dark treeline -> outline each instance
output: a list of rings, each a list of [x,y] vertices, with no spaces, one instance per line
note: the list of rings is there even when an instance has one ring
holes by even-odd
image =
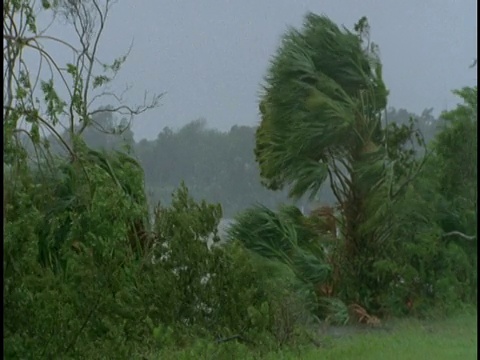
[[[237,212],[255,203],[260,202],[274,208],[280,203],[288,200],[285,192],[276,193],[266,189],[261,185],[258,167],[255,161],[253,151],[255,139],[255,128],[244,126],[233,126],[227,133],[208,128],[205,120],[201,119],[191,122],[177,131],[166,128],[152,141],[143,140],[136,144],[134,151],[145,171],[146,186],[150,201],[168,203],[172,193],[183,180],[193,196],[198,199],[205,199],[209,202],[222,204],[224,216],[231,217]]]

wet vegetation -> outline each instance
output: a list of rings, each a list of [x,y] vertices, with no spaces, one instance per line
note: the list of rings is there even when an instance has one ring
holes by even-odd
[[[300,358],[370,359],[403,354],[409,359],[420,353],[442,358],[466,358],[475,354],[477,285],[477,86],[454,90],[460,104],[435,120],[429,109],[419,116],[387,107],[388,87],[383,80],[378,48],[371,40],[367,18],[363,18],[350,30],[341,28],[326,17],[308,13],[301,28],[287,30],[264,79],[259,106],[261,121],[258,127],[236,126],[226,133],[207,128],[204,121],[195,121],[176,132],[166,127],[155,140],[135,142],[129,125],[135,116],[160,104],[161,95],[147,96],[143,104],[129,104],[106,90],[128,56],[104,64],[96,49],[108,19],[111,1],[42,1],[42,13],[53,14],[75,30],[79,40],[73,45],[38,30],[36,9],[28,0],[5,0],[4,9],[4,359],[165,359]],[[74,62],[62,64],[44,45],[52,40],[73,56]],[[361,329],[365,334],[333,339],[332,328]],[[217,228],[223,217],[234,217],[225,241],[221,241]],[[28,55],[37,58],[41,68],[29,65]],[[96,99],[116,99],[108,106],[97,104]],[[456,320],[440,320],[456,315]]]

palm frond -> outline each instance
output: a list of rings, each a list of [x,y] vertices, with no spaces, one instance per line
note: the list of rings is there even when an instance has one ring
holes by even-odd
[[[238,240],[248,249],[257,254],[266,258],[279,261],[287,265],[296,275],[303,282],[316,285],[325,282],[331,274],[331,268],[324,259],[323,251],[319,244],[312,250],[315,234],[306,228],[303,216],[295,206],[284,206],[276,213],[262,205],[258,205],[241,213],[227,231],[228,237],[232,240]]]

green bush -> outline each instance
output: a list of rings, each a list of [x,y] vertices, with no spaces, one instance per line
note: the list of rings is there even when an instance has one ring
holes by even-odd
[[[49,358],[59,356],[66,358],[134,358],[150,350],[188,344],[199,337],[213,340],[239,334],[261,345],[289,342],[293,340],[297,319],[287,312],[294,302],[284,303],[289,295],[282,293],[287,286],[278,286],[279,279],[285,284],[292,283],[293,274],[278,269],[278,277],[273,276],[272,265],[258,259],[236,242],[218,247],[216,230],[221,216],[221,206],[193,201],[184,185],[173,194],[171,206],[156,208],[152,228],[148,228],[145,199],[141,195],[141,171],[117,156],[97,153],[97,157],[109,162],[109,167],[90,165],[77,169],[71,164],[62,162],[48,182],[37,182],[38,174],[26,170],[8,204],[4,243],[5,297],[5,357],[10,358]],[[150,240],[139,254],[131,240],[131,225],[140,219]]]

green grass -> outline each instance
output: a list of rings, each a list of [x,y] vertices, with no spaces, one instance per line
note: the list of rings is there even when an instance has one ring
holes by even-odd
[[[402,322],[396,325],[396,329],[389,333],[381,334],[375,333],[355,335],[351,337],[334,341],[329,349],[313,350],[305,354],[304,359],[344,359],[370,360],[397,359],[401,360],[432,359],[439,360],[460,359],[464,360],[471,359],[477,359],[477,322],[476,315],[466,315],[447,320],[425,323],[412,320]],[[279,359],[289,359],[289,357],[278,356]]]
[[[477,359],[477,318],[475,314],[457,316],[453,318],[428,322],[409,319],[396,322],[392,324],[393,329],[389,332],[367,332],[334,339],[327,337],[317,339],[325,345],[319,348],[313,347],[274,351],[263,355],[250,351],[246,346],[235,343],[229,343],[220,346],[199,341],[196,345],[190,348],[174,351],[166,351],[151,359],[242,359],[288,360],[293,359],[302,359],[309,360],[326,359],[339,360],[344,359],[367,360],[387,360],[391,359],[406,360],[420,360],[424,359],[445,360],[462,360]]]

